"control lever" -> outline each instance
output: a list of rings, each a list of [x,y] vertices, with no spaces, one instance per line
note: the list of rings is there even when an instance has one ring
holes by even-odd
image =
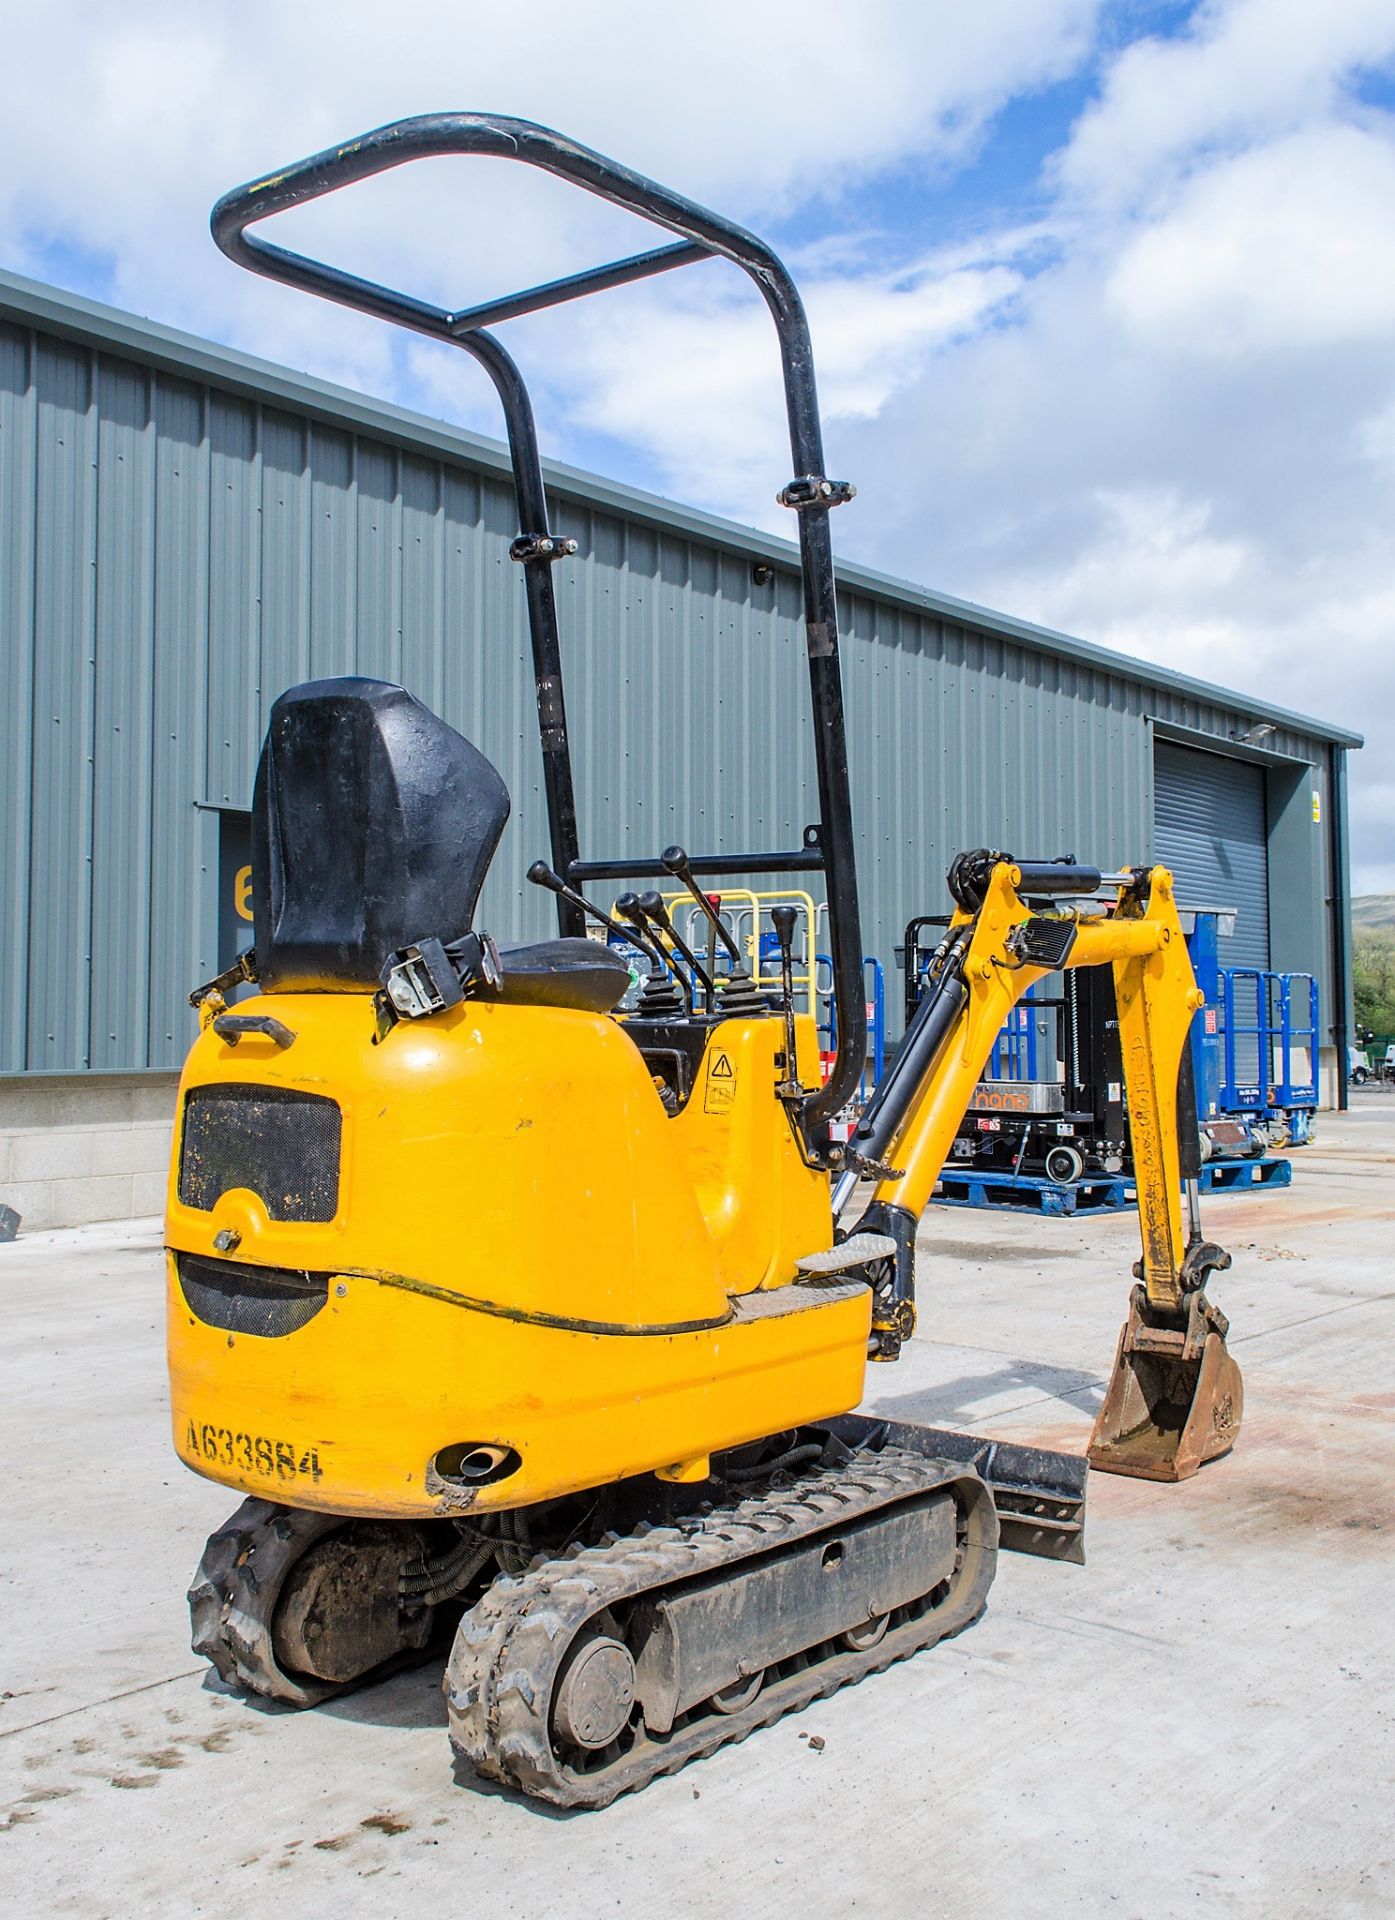
[[[706,918],[714,939],[720,939],[730,957],[733,973],[745,973],[746,969],[743,955],[706,894],[699,888],[687,855],[681,846],[674,845],[666,849],[660,857],[665,869],[679,879],[692,895]]]
[[[647,953],[658,953],[664,970],[656,977],[656,986],[672,974],[682,998],[683,1010],[690,1014],[693,1010],[692,991],[673,956],[649,927],[638,896],[630,891],[617,897],[614,904],[616,915],[631,932],[631,937]],[[664,1000],[669,1000],[674,988],[660,988]],[[646,988],[646,995],[652,1003],[656,996]]]
[[[673,845],[660,854],[661,864],[684,884],[699,906],[707,921],[709,932],[708,970],[716,984],[716,943],[720,940],[730,958],[730,970],[721,983],[720,1010],[724,1016],[738,1018],[765,1014],[772,1010],[756,988],[739,947],[723,922],[711,898],[698,887],[688,856],[680,846]]]
[[[789,903],[772,907],[771,918],[780,954],[781,979],[785,1032],[785,1076],[780,1091],[791,1096],[803,1093],[798,1074],[792,974],[794,930],[798,916],[798,909]]]
[[[720,915],[721,897],[718,893],[704,896],[713,911],[713,917],[709,917],[707,925],[707,969],[713,981],[713,1007],[715,1010],[715,1000],[716,990],[718,934],[721,929]]]
[[[542,860],[537,860],[528,868],[525,876],[528,881],[562,898],[595,920],[625,942],[635,945],[635,937],[632,929],[621,924],[607,915],[569,885]],[[640,942],[647,952],[649,948],[647,942]]]
[[[661,935],[666,936],[706,992],[710,1009],[713,1003],[714,991],[713,979],[701,965],[690,947],[678,932],[664,905],[661,895],[654,889],[638,896],[638,909]]]

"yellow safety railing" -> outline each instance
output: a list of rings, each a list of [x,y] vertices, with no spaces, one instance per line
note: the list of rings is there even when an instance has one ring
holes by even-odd
[[[792,985],[805,1004],[799,1009],[817,1016],[817,933],[821,914],[826,916],[826,906],[817,905],[807,892],[796,888],[755,891],[745,888],[723,888],[717,891],[721,901],[720,916],[746,958],[751,976],[760,989],[778,989],[781,983],[778,962],[762,964],[761,935],[774,929],[768,914],[777,905],[793,905],[800,917],[796,923],[794,947],[797,956],[802,932],[804,956],[792,969]],[[706,964],[709,932],[707,919],[686,889],[663,894],[664,905],[679,932],[702,963]]]

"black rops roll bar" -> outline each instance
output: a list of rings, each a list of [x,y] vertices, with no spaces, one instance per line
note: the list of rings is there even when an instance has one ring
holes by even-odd
[[[751,276],[769,307],[779,339],[794,478],[777,497],[797,513],[820,813],[816,838],[826,878],[838,1033],[836,1059],[826,1084],[802,1103],[805,1126],[818,1127],[843,1107],[857,1085],[865,1063],[867,1028],[829,510],[852,496],[849,484],[827,480],[809,330],[801,299],[780,258],[759,238],[684,197],[549,129],[507,116],[447,112],[397,121],[232,190],[215,205],[210,226],[221,250],[244,267],[467,350],[487,369],[504,408],[522,530],[511,551],[525,566],[553,864],[567,879],[579,877],[579,852],[551,562],[575,547],[548,534],[545,495],[531,407],[519,371],[499,343],[479,328],[714,256],[729,260]],[[457,312],[443,309],[276,245],[246,230],[264,219],[414,159],[466,154],[518,161],[545,170],[682,237],[676,243]],[[559,908],[563,933],[580,931],[579,917],[564,901]],[[698,856],[694,868],[709,872],[721,856]],[[739,871],[740,856],[723,870]]]

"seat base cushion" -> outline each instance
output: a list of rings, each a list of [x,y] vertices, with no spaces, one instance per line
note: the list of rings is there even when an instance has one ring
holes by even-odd
[[[503,981],[491,997],[505,1004],[571,1008],[597,1013],[610,1012],[632,984],[628,966],[606,946],[586,938],[571,937],[500,948]]]

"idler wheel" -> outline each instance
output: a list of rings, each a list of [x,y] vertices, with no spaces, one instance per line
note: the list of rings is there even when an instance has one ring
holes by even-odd
[[[634,1704],[636,1672],[633,1657],[622,1641],[601,1633],[587,1640],[572,1657],[557,1686],[553,1711],[554,1729],[566,1744],[592,1751],[602,1750],[617,1740],[627,1724]]]

